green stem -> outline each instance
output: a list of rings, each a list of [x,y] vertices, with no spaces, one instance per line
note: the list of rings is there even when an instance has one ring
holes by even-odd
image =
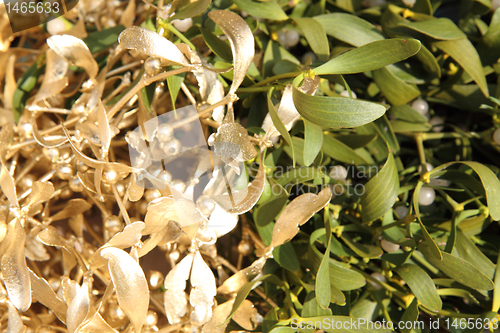
[[[278,80],[282,79],[291,78],[295,77],[303,73],[300,71],[298,72],[293,72],[276,75],[268,78],[264,80],[259,82],[252,86],[253,87],[260,87],[265,85],[268,83]]]
[[[182,41],[188,45],[192,50],[196,50],[196,47],[180,32],[171,24],[169,23],[165,23],[161,25],[163,26],[175,35]]]

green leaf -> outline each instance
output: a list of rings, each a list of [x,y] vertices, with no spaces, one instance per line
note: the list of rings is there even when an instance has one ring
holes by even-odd
[[[87,46],[92,54],[101,52],[114,45],[118,42],[118,37],[125,27],[121,25],[117,25],[117,26],[99,31],[94,32],[89,34],[88,37],[84,38],[83,41]]]
[[[425,70],[436,75],[437,77],[441,77],[441,68],[437,60],[431,52],[423,45],[421,45],[421,49],[420,50],[416,55],[415,57],[423,64]]]
[[[455,247],[458,253],[459,257],[466,260],[472,264],[484,274],[491,279],[493,279],[495,272],[495,266],[487,256],[481,252],[467,236],[461,231],[457,229],[456,242]]]
[[[339,140],[329,135],[325,134],[323,138],[322,151],[328,156],[338,161],[350,164],[359,165],[365,165],[370,164],[363,157],[359,155],[351,148]]]
[[[381,68],[372,72],[374,81],[377,84],[381,91],[390,103],[395,106],[404,105],[413,100],[421,94],[419,89],[412,85],[405,82],[399,78],[386,68]]]
[[[485,96],[489,96],[487,84],[480,58],[474,46],[468,39],[464,38],[464,39],[441,41],[433,43],[433,45],[451,56],[473,79],[478,85]]]
[[[206,8],[210,5],[211,1],[212,0],[199,0],[192,2],[176,10],[174,15],[169,19],[171,20],[178,19],[180,20],[196,16],[204,12]]]
[[[279,185],[284,186],[290,183],[294,183],[293,184],[305,182],[318,178],[324,178],[325,176],[319,168],[313,167],[301,167],[299,168],[293,168],[282,174],[276,173],[274,176],[276,180]]]
[[[456,26],[454,22],[447,18],[439,18],[435,19],[431,19],[423,21],[416,22],[406,21],[399,23],[398,26],[403,26],[426,35],[433,38],[441,40],[450,40],[457,39],[466,38],[466,35]]]
[[[274,125],[291,148],[292,150],[292,158],[295,165],[295,152],[293,142],[288,131],[278,115],[276,110],[271,100],[268,95],[268,100],[267,98],[268,104],[268,110],[272,119]]]
[[[432,127],[432,125],[427,122],[421,123],[409,122],[401,120],[395,119],[394,119],[390,121],[392,127],[395,133],[419,132],[425,132],[429,131]]]
[[[155,84],[153,84],[148,86],[141,89],[141,93],[140,97],[141,101],[148,112],[151,113],[151,103],[154,97],[155,87],[156,89]]]
[[[467,261],[452,255],[445,252],[441,252],[442,257],[441,261],[437,260],[431,256],[425,258],[430,262],[430,263],[451,278],[460,283],[475,290],[491,290],[494,288],[494,284],[489,278]],[[421,242],[418,246],[420,251]]]
[[[373,221],[383,216],[395,203],[399,189],[399,179],[396,164],[392,153],[390,153],[386,162],[382,169],[366,184],[364,193],[361,198],[361,203],[363,208],[362,215],[363,222]]]
[[[289,52],[280,44],[269,39],[264,55],[263,62],[263,76],[266,77],[273,74],[273,69],[275,65],[279,62],[283,60],[289,61],[289,62],[294,64],[301,65],[298,59],[293,55]]]
[[[288,242],[274,248],[273,252],[273,256],[277,263],[283,267],[291,271],[297,271],[300,267],[293,245],[289,242]]]
[[[271,274],[268,274],[247,283],[241,287],[237,294],[231,311],[228,317],[221,325],[226,323],[230,320],[251,291],[258,282],[265,281],[270,282],[277,285],[281,285],[282,281],[276,276]]]
[[[375,70],[406,59],[416,54],[420,49],[421,45],[420,41],[413,39],[391,39],[372,42],[347,52],[314,69],[314,72],[319,75],[334,74],[351,74]]]
[[[169,76],[166,78],[168,87],[170,94],[173,109],[175,110],[175,105],[180,88],[183,81],[186,73],[179,73],[181,74],[173,75]],[[172,66],[172,69],[176,69],[181,67],[180,66]]]
[[[389,109],[388,113],[395,118],[410,122],[423,123],[427,122],[428,118],[414,109],[410,106],[406,104],[404,105],[394,106]]]
[[[324,309],[320,307],[316,298],[316,295],[314,291],[310,291],[307,295],[304,301],[303,308],[301,314],[302,317],[306,317],[325,316],[332,315],[332,311],[329,309]]]
[[[294,80],[293,95],[293,100],[298,112],[306,119],[318,125],[332,128],[355,127],[366,124],[382,116],[386,112],[386,107],[382,105],[361,100],[342,97],[311,96],[302,92],[295,87],[299,80]]]
[[[305,166],[309,166],[313,163],[321,149],[323,141],[323,132],[320,126],[316,125],[303,118],[305,131],[304,136],[304,150],[303,148],[304,164]]]
[[[25,104],[29,97],[31,93],[35,87],[39,77],[45,67],[44,65],[40,65],[41,59],[39,59],[29,67],[23,75],[18,79],[17,84],[12,97],[12,105],[14,116],[14,121],[17,123],[19,119],[24,112]]]
[[[363,258],[374,259],[378,258],[384,253],[380,247],[372,245],[355,242],[345,233],[340,236],[342,240],[346,243],[351,250]]]
[[[321,61],[325,61],[328,59],[330,52],[328,39],[326,35],[325,31],[322,25],[317,21],[314,18],[304,17],[302,18],[294,18],[294,19],[302,31],[311,48]]]
[[[314,17],[323,27],[325,31],[328,35],[346,43],[357,47],[376,41],[385,39],[384,38],[383,34],[372,24],[354,15],[343,13],[332,13]]]
[[[318,303],[321,308],[325,309],[329,306],[330,302],[331,295],[329,267],[330,249],[330,242],[329,240],[326,248],[325,253],[322,258],[320,266],[316,275],[315,288]]]
[[[233,58],[231,48],[229,44],[219,38],[207,29],[201,28],[200,29],[202,33],[203,38],[208,47],[218,56],[223,59],[227,61],[232,62]]]
[[[395,271],[407,284],[417,299],[427,308],[432,311],[437,312],[441,310],[442,306],[442,302],[437,292],[436,287],[430,276],[421,268],[412,264],[406,264],[395,269]]]
[[[417,321],[419,314],[418,304],[418,300],[416,297],[407,308],[403,314],[400,321],[402,323],[414,323]],[[401,328],[401,333],[409,333],[413,332],[411,328],[407,329],[408,328]],[[435,290],[435,285],[434,288]]]
[[[278,3],[274,0],[265,1],[239,0],[234,0],[234,3],[242,10],[246,12],[250,15],[259,18],[281,21],[288,19],[288,17]]]
[[[262,226],[266,225],[275,219],[275,218],[281,211],[285,205],[288,199],[288,195],[284,189],[278,184],[274,180],[270,179],[269,181],[271,188],[271,197],[263,203],[258,206],[255,215],[255,221],[257,225]],[[279,190],[275,190],[278,188],[279,186]]]
[[[477,162],[469,161],[461,161],[459,162],[453,162],[442,165],[434,169],[431,174],[441,171],[451,165],[458,163],[464,164],[468,166],[474,170],[479,177],[482,183],[485,190],[486,198],[491,217],[496,221],[500,220],[500,195],[497,193],[500,193],[500,181],[493,172],[489,168],[482,164]]]

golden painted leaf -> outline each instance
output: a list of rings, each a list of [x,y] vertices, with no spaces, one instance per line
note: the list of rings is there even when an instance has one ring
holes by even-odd
[[[112,237],[109,241],[100,248],[90,257],[89,261],[92,271],[106,264],[106,260],[101,257],[101,253],[105,248],[112,247],[116,248],[123,249],[130,247],[137,244],[141,239],[142,235],[141,233],[145,227],[145,223],[138,221],[126,226],[123,231],[119,232]]]
[[[62,295],[62,297],[68,306],[70,305],[72,301],[78,293],[80,289],[80,285],[75,281],[66,276],[64,276],[61,280],[61,287],[58,291],[58,295],[60,291]]]
[[[26,263],[24,254],[25,240],[26,237],[24,229],[17,219],[15,219],[9,223],[7,236],[10,241],[9,245],[1,260],[1,268],[2,276],[7,292],[9,299],[16,308],[21,311],[24,312],[28,310],[31,304],[31,286],[28,269]]]
[[[30,233],[26,236],[25,247],[25,257],[32,261],[46,261],[50,259],[50,257],[47,251],[42,243],[37,239],[32,237]]]
[[[246,268],[239,271],[226,280],[217,290],[219,294],[228,295],[235,294],[240,290],[242,286],[251,281],[258,275],[261,273],[267,258],[263,257],[255,261],[251,265]]]
[[[103,154],[107,157],[107,153],[109,149],[111,141],[112,136],[110,126],[104,106],[99,98],[98,102],[97,115],[97,120],[99,132],[99,138],[102,145]]]
[[[5,162],[5,156],[13,138],[14,132],[14,125],[11,123],[7,123],[1,127],[0,132],[0,163],[4,164]]]
[[[49,200],[54,193],[55,192],[54,187],[52,183],[47,181],[48,182],[35,181],[32,187],[31,193],[28,199],[28,206],[32,206],[49,201]]]
[[[247,187],[243,190],[236,190],[232,189],[228,194],[227,190],[222,194],[213,194],[212,197],[217,204],[218,204],[229,213],[234,214],[243,214],[253,208],[259,199],[264,189],[265,177],[264,167],[263,163],[260,163],[258,172],[253,181],[247,185]],[[224,181],[218,186],[226,186],[226,182]],[[263,159],[263,155],[261,155],[261,162]],[[218,174],[222,174],[221,169]]]
[[[142,247],[138,249],[138,256],[141,257],[145,255],[154,249],[158,245],[164,245],[175,241],[179,239],[184,233],[177,223],[170,221],[161,231],[157,232],[151,234],[150,238],[145,240]]]
[[[243,328],[248,331],[253,331],[258,325],[262,323],[262,318],[253,304],[250,300],[246,299],[239,307],[235,313],[232,318],[235,322]]]
[[[214,230],[218,238],[226,234],[234,229],[237,224],[238,220],[238,216],[235,214],[229,213],[222,208],[217,204],[215,204],[215,207],[210,216],[210,220],[207,227],[212,230]]]
[[[136,26],[133,26],[123,31],[119,36],[119,42],[122,47],[126,49],[133,49],[152,57],[158,58],[184,66],[189,65],[189,63],[185,57],[173,43],[156,33],[147,29]]]
[[[12,302],[7,302],[8,309],[7,332],[12,333],[24,333],[26,330],[26,326],[24,325],[22,320],[18,313],[16,308],[10,303]]]
[[[241,162],[251,160],[258,154],[256,149],[249,139],[247,130],[239,124],[235,123],[225,123],[219,127],[214,137],[214,142],[211,144],[214,148],[214,153],[218,156],[227,164],[229,164],[233,161]]]
[[[37,238],[44,244],[49,246],[53,246],[64,247],[66,244],[57,231],[55,227],[49,225],[45,228],[47,229],[42,230],[37,234]]]
[[[44,147],[51,148],[60,146],[68,141],[67,137],[57,135],[57,136],[42,137],[42,136],[38,130],[37,125],[35,120],[32,121],[33,129],[33,137],[38,144]]]
[[[164,286],[166,290],[164,296],[164,305],[168,321],[172,325],[180,323],[181,318],[187,314],[187,296],[185,292],[186,282],[189,277],[193,261],[194,253],[190,253],[180,261],[165,277]]]
[[[12,206],[19,207],[19,204],[17,200],[17,196],[15,184],[13,177],[10,174],[8,170],[3,163],[0,166],[0,188],[7,198]]]
[[[60,93],[68,84],[68,78],[66,75],[68,71],[69,66],[67,61],[53,50],[49,48],[46,52],[46,66],[44,76],[40,88],[34,98],[33,104],[46,99]]]
[[[65,323],[66,313],[68,308],[65,302],[58,297],[45,279],[37,276],[34,272],[29,269],[29,271],[32,290],[32,297],[41,303],[54,312],[61,321]]]
[[[290,130],[293,125],[300,117],[300,115],[295,107],[292,94],[293,90],[291,83],[285,88],[277,113],[287,130]],[[268,112],[261,128],[266,131],[266,137],[269,138],[275,137],[280,135],[279,131],[278,131],[274,125],[271,117]]]
[[[198,326],[200,326],[208,322],[212,316],[212,307],[214,303],[214,298],[217,292],[215,277],[213,273],[201,256],[200,252],[196,251],[194,255],[190,281],[192,287],[191,289],[189,301],[194,308],[191,313],[190,320],[191,324]]]
[[[225,322],[227,318],[230,314],[235,300],[230,300],[221,304],[220,304],[214,309],[212,318],[202,327],[201,333],[224,333],[229,323],[221,324]]]
[[[149,290],[146,278],[142,269],[138,263],[128,254],[124,251],[113,247],[109,247],[101,251],[101,256],[108,259],[108,268],[117,296],[119,305],[131,322],[134,327],[136,332],[140,332],[147,314],[149,306]]]
[[[131,202],[135,202],[141,199],[144,193],[144,187],[139,186],[137,183],[136,174],[132,173],[127,190],[128,195],[129,199]]]
[[[77,214],[85,212],[93,206],[83,199],[77,198],[76,199],[72,199],[68,201],[65,207],[60,211],[49,218],[51,222],[68,218]]]
[[[99,312],[96,312],[88,322],[86,321],[84,325],[83,324],[79,330],[79,332],[84,333],[93,333],[97,332],[102,333],[118,333],[118,331],[112,328],[102,317]]]
[[[120,18],[119,23],[119,24],[124,26],[128,28],[132,26],[134,22],[136,13],[136,5],[135,0],[130,0],[127,5]]]
[[[331,199],[332,193],[329,187],[325,187],[318,195],[311,193],[302,194],[289,203],[281,214],[274,226],[272,240],[270,247],[274,248],[290,240],[298,233],[299,227],[305,223],[317,212],[326,206]]]
[[[16,59],[16,55],[10,55],[6,64],[5,79],[4,94],[2,99],[4,108],[12,112],[12,106],[14,93],[17,87],[17,84],[15,78],[14,68]]]
[[[76,294],[71,301],[68,307],[66,317],[66,321],[68,333],[72,333],[76,332],[78,328],[82,323],[85,319],[90,309],[90,300],[89,293],[92,286],[91,277],[84,277],[84,281]]]
[[[244,79],[253,59],[255,51],[255,43],[252,31],[244,20],[239,15],[227,10],[212,10],[207,15],[219,26],[230,41],[234,62],[234,71],[233,80],[228,94],[234,94]]]
[[[48,46],[60,56],[64,58],[72,65],[83,68],[90,78],[90,79],[94,79],[97,75],[99,69],[97,64],[86,44],[79,38],[69,35],[55,35],[48,38],[47,41]]]
[[[75,146],[70,138],[70,135],[67,129],[63,126],[63,130],[73,151],[77,156],[78,159],[88,166],[95,168],[101,168],[106,171],[114,171],[125,175],[121,178],[125,178],[127,174],[133,170],[131,167],[122,163],[106,162],[99,161],[89,157],[85,155]]]
[[[201,215],[192,201],[182,198],[176,200],[171,197],[162,197],[156,199],[149,203],[145,219],[146,227],[143,234],[149,234],[162,231],[170,219],[177,222],[181,228],[207,221],[202,215]]]

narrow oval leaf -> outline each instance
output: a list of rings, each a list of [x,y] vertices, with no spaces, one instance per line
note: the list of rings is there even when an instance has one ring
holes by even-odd
[[[9,223],[7,237],[9,237],[10,243],[6,251],[1,258],[1,268],[2,276],[7,292],[9,299],[12,303],[19,311],[24,312],[28,310],[31,304],[31,285],[28,268],[27,268],[24,251],[26,236],[24,229],[16,218]]]
[[[170,41],[153,31],[136,26],[133,26],[121,32],[118,39],[120,44],[123,48],[136,50],[152,57],[158,58],[181,65],[188,65],[189,63],[180,50]]]
[[[330,241],[328,241],[328,244],[316,276],[315,287],[316,298],[318,303],[320,307],[324,309],[328,308],[331,299],[330,273],[329,269],[330,261]]]
[[[165,289],[164,302],[165,310],[167,318],[170,324],[173,325],[180,323],[182,317],[186,316],[187,310],[187,297],[185,292],[186,282],[190,274],[194,256],[194,254],[190,253],[185,257],[169,272],[165,278],[164,285]]]
[[[412,22],[413,21],[404,21],[399,23],[398,26],[406,27],[426,35],[433,38],[443,40],[448,40],[466,38],[466,35],[456,26],[454,22],[447,18],[433,18],[428,20]]]
[[[71,64],[83,68],[90,78],[93,79],[97,76],[99,68],[97,63],[90,52],[90,51],[86,44],[79,38],[69,35],[55,35],[48,38],[47,41],[48,46],[60,56],[66,59]]]
[[[321,127],[305,119],[304,120],[304,125],[305,129],[304,138],[304,150],[303,148],[304,164],[305,166],[309,166],[313,163],[321,149],[323,142],[323,132]]]
[[[325,31],[328,35],[333,37],[348,44],[358,47],[375,41],[382,40],[385,38],[381,32],[373,25],[367,21],[351,14],[343,13],[331,13],[313,17],[323,26]]]
[[[311,48],[321,61],[326,61],[330,54],[329,44],[327,36],[325,31],[322,25],[317,21],[314,18],[305,17],[301,18],[293,18],[303,32],[305,37],[309,44]]]
[[[391,152],[386,162],[382,169],[366,184],[364,193],[361,198],[361,203],[363,208],[362,213],[363,222],[373,221],[383,216],[393,206],[396,201],[399,189],[399,180],[397,167]]]
[[[13,178],[10,174],[8,170],[3,163],[0,166],[0,187],[2,191],[5,195],[9,201],[11,205],[15,207],[19,207],[19,204],[17,200],[16,188],[15,183]]]
[[[275,129],[277,129],[291,148],[292,150],[292,159],[295,164],[295,158],[294,147],[290,134],[279,116],[269,96],[267,97],[268,105],[268,110],[274,125]],[[266,136],[268,136],[267,134],[266,132]]]
[[[190,280],[192,288],[190,294],[190,303],[194,308],[191,314],[191,323],[198,326],[205,324],[212,316],[212,307],[214,303],[214,298],[217,292],[216,287],[216,283],[214,275],[212,271],[202,258],[200,252],[196,250],[193,261]]]
[[[419,302],[417,298],[414,298],[414,299],[404,312],[401,318],[401,322],[416,322],[418,318],[419,314],[418,304]],[[402,327],[401,332],[402,333],[411,333],[412,329],[411,328],[407,329]]]
[[[28,206],[32,206],[48,201],[54,193],[55,192],[53,184],[50,182],[44,182],[36,181],[33,185],[31,193],[28,200]]]
[[[321,149],[324,154],[332,158],[337,161],[350,164],[359,165],[366,165],[370,162],[362,156],[356,153],[356,151],[341,141],[336,138],[329,135],[324,135]]]
[[[355,127],[363,125],[373,121],[382,116],[386,112],[386,107],[382,105],[366,101],[341,97],[312,96],[299,91],[294,85],[293,92],[293,100],[298,111],[304,118],[314,123],[322,126],[334,128]]]
[[[484,73],[482,64],[478,54],[474,46],[466,37],[462,39],[452,40],[446,40],[433,43],[433,45],[451,56],[472,78],[480,88],[485,97],[489,97],[488,87]]]
[[[317,195],[310,193],[303,194],[291,201],[286,207],[278,219],[274,227],[272,241],[270,246],[273,248],[285,243],[293,238],[298,233],[299,227],[305,223],[317,212],[326,206],[331,199],[332,193],[329,187],[326,187]]]
[[[494,285],[492,281],[480,271],[467,261],[442,251],[441,254],[443,259],[440,261],[431,256],[425,258],[430,262],[430,263],[451,278],[460,283],[475,290],[490,290],[494,289]]]
[[[67,320],[67,328],[69,333],[77,332],[77,330],[80,325],[85,319],[90,309],[90,299],[89,294],[91,286],[90,278],[84,278],[82,285],[76,294],[72,299],[68,307],[66,316]]]
[[[229,94],[234,94],[237,89],[243,81],[254,57],[255,50],[253,33],[247,24],[239,15],[227,10],[212,10],[207,15],[219,26],[230,41],[234,61],[233,70],[234,70],[233,79],[229,92]]]
[[[314,69],[314,72],[319,75],[332,74],[350,74],[364,72],[374,70],[406,59],[416,54],[420,49],[421,45],[420,41],[413,39],[390,39],[372,42],[345,53]]]
[[[406,264],[395,269],[395,271],[407,284],[418,300],[427,308],[432,311],[437,312],[441,310],[442,306],[442,302],[434,283],[428,274],[421,268],[412,264]]]
[[[265,1],[239,0],[235,0],[234,3],[242,10],[255,17],[260,18],[280,21],[288,19],[288,17],[281,7],[275,0]]]
[[[98,102],[97,115],[97,119],[99,134],[99,140],[102,145],[102,153],[107,159],[107,153],[109,149],[111,141],[112,136],[110,127],[106,112],[103,103],[99,98]]]
[[[22,320],[18,313],[17,309],[13,306],[11,302],[7,302],[8,310],[8,317],[7,332],[14,333],[24,333],[26,330],[26,326],[24,325]]]
[[[41,303],[54,312],[61,321],[65,322],[66,315],[67,309],[67,304],[56,295],[53,290],[45,279],[37,276],[35,273],[28,269],[29,271],[33,297],[35,299]]]
[[[109,260],[108,265],[109,270],[117,296],[119,305],[128,317],[137,332],[140,332],[147,314],[149,306],[149,288],[143,271],[138,262],[133,259],[129,254],[122,250],[110,247],[101,251],[101,256]]]
[[[419,89],[412,85],[403,81],[403,80],[399,78],[386,67],[375,70],[372,72],[374,81],[380,89],[383,94],[392,105],[397,106],[404,105],[418,97],[421,94]]]
[[[61,92],[68,84],[68,79],[66,76],[69,66],[67,61],[53,50],[49,49],[46,53],[46,67],[44,77],[41,86],[36,95],[34,99],[34,103],[41,101]]]

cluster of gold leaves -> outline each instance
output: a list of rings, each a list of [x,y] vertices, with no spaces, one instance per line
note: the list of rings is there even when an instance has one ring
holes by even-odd
[[[235,122],[233,103],[238,99],[236,93],[254,57],[254,38],[247,24],[235,13],[228,11],[210,11],[209,16],[228,37],[233,54],[233,81],[225,95],[216,71],[201,54],[182,43],[175,45],[164,36],[163,30],[156,32],[139,27],[150,4],[131,1],[125,6],[114,2],[83,0],[67,15],[74,25],[69,31],[51,36],[38,26],[12,35],[3,4],[0,8],[0,62],[8,64],[0,69],[1,94],[0,121],[0,257],[1,271],[0,296],[1,329],[10,332],[162,332],[181,331],[224,332],[229,314],[243,329],[252,330],[263,320],[254,304],[245,299],[236,312],[232,311],[237,291],[246,283],[259,275],[273,248],[283,244],[297,233],[297,227],[328,203],[331,197],[330,189],[296,198],[284,211],[276,225],[272,243],[268,249],[245,225],[240,247],[240,257],[236,265],[218,255],[215,240],[235,228],[239,216],[253,208],[262,193],[265,181],[263,154],[271,138],[280,135],[268,116],[263,126],[267,133],[265,137],[250,137],[242,126]],[[258,158],[260,167],[245,191],[220,201],[209,213],[202,213],[197,205],[168,181],[149,174],[148,179],[160,189],[144,190],[139,183],[140,169],[130,165],[127,133],[153,118],[170,110],[164,79],[180,73],[187,73],[186,80],[200,89],[194,95],[183,81],[177,107],[194,103],[206,136],[213,149],[212,160],[222,160],[240,175],[239,163]],[[94,25],[98,30],[118,22],[128,28],[120,34],[118,44],[102,52],[108,58],[105,65],[99,65],[82,39],[88,35],[86,27]],[[36,83],[17,124],[13,120],[14,97],[19,77],[34,63],[46,65],[40,81]],[[285,91],[277,114],[287,129],[298,119],[289,86]],[[260,258],[247,268],[241,269],[241,256],[251,253],[254,245]],[[151,84],[156,86],[154,97],[147,109],[140,91]],[[141,259],[150,253],[155,259],[156,268],[145,272]],[[215,295],[219,295],[228,301],[217,304]],[[74,101],[69,109],[65,108],[68,100]],[[10,47],[14,39],[20,47]],[[165,65],[177,68],[165,71]]]

